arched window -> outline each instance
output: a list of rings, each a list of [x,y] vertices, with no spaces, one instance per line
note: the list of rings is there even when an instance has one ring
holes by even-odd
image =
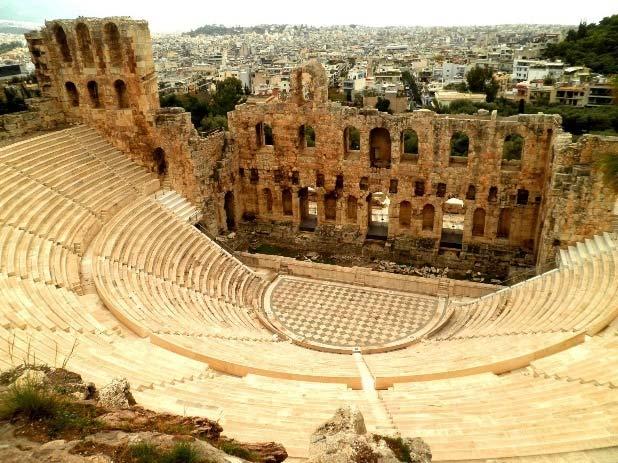
[[[224,201],[224,207],[226,218],[226,223],[228,231],[235,230],[235,211],[234,196],[233,192],[229,191],[225,194]]]
[[[114,82],[114,87],[116,95],[117,107],[120,109],[124,109],[129,107],[127,91],[125,82],[119,79]]]
[[[264,140],[264,145],[274,145],[273,131],[272,130],[271,126],[267,124],[263,124]]]
[[[265,207],[268,214],[271,214],[273,209],[273,199],[271,190],[268,188],[264,188],[263,191],[263,195]]]
[[[409,227],[411,222],[411,206],[410,202],[406,201],[402,201],[399,206],[399,225],[403,227]]]
[[[337,198],[337,194],[334,192],[330,192],[324,196],[324,214],[326,220],[336,220]]]
[[[69,81],[68,80],[65,84],[65,89],[67,93],[69,104],[70,102],[71,106],[75,107],[79,106],[79,95],[76,87],[74,83]]]
[[[476,187],[473,185],[469,185],[466,195],[466,199],[469,200],[475,200],[476,196]]]
[[[159,147],[154,150],[152,155],[155,166],[156,172],[160,175],[165,175],[167,172],[167,163],[164,150]]]
[[[434,206],[430,204],[426,204],[423,208],[422,213],[422,229],[425,230],[430,231],[434,229],[435,210]]]
[[[485,232],[485,224],[486,214],[484,208],[477,208],[474,212],[473,217],[472,236],[483,236]]]
[[[346,154],[352,151],[356,151],[360,150],[360,133],[358,129],[354,127],[350,126],[345,128],[344,133],[344,143]]]
[[[517,205],[526,205],[528,204],[529,196],[529,191],[525,189],[518,189],[517,192],[517,200],[516,198]]]
[[[87,88],[90,99],[91,106],[94,108],[99,108],[101,107],[99,94],[98,85],[96,81],[89,81],[87,84]]]
[[[79,50],[81,56],[83,67],[90,68],[94,67],[94,60],[92,51],[91,46],[91,37],[88,28],[85,24],[80,22],[75,28]]]
[[[418,136],[415,130],[407,129],[402,132],[401,138],[402,152],[402,161],[416,161],[418,158]]]
[[[116,67],[120,67],[122,64],[122,51],[119,31],[117,26],[113,23],[110,22],[104,25],[104,30],[105,42],[108,50],[110,62],[111,66]]]
[[[293,215],[292,196],[292,194],[291,189],[287,188],[282,191],[282,200],[283,214],[289,216]]]
[[[451,139],[451,143],[450,156],[459,157],[467,157],[469,149],[469,137],[465,133],[461,132],[455,132]]]
[[[503,148],[503,159],[508,161],[517,160],[521,160],[524,144],[524,138],[517,134],[510,134],[505,137]]]
[[[495,202],[497,201],[498,189],[496,186],[491,186],[493,187],[490,187],[488,195],[488,201],[491,202]]]
[[[370,135],[370,161],[372,167],[383,168],[390,168],[391,164],[391,140],[389,130],[379,127],[371,130]]]
[[[53,28],[53,32],[55,40],[59,48],[62,58],[64,62],[71,62],[72,58],[70,50],[68,44],[66,34],[63,28],[57,23]]]
[[[508,238],[510,234],[511,216],[511,210],[508,208],[502,208],[500,212],[498,224],[497,237],[500,238]]]
[[[316,136],[313,127],[307,125],[303,125],[299,127],[299,146],[301,149],[306,148],[314,148],[316,143]]]
[[[347,203],[347,218],[349,222],[356,223],[357,219],[357,215],[358,205],[357,198],[353,196],[348,196]]]

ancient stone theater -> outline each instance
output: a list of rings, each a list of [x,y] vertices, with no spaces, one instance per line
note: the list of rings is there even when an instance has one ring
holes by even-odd
[[[352,108],[328,101],[326,71],[316,62],[309,62],[290,73],[290,93],[257,104],[243,103],[228,114],[229,129],[203,135],[194,130],[189,114],[180,108],[161,108],[147,22],[121,17],[48,21],[41,30],[26,35],[42,96],[28,101],[29,111],[0,116],[0,368],[7,368],[28,355],[51,365],[70,352],[70,367],[92,382],[127,377],[139,403],[151,409],[218,419],[228,435],[245,441],[281,441],[293,461],[307,459],[311,432],[340,406],[351,403],[361,409],[370,432],[423,437],[437,462],[618,462],[618,253],[616,192],[606,184],[596,162],[599,155],[618,155],[618,138],[587,135],[576,140],[562,130],[560,116],[543,114],[497,117],[496,112],[473,115],[442,115],[426,110],[390,115],[374,109]],[[497,275],[501,285],[439,276],[431,278],[240,251],[237,243],[251,241],[306,251],[381,259]],[[529,272],[513,282],[513,268]],[[519,151],[506,150],[517,139]]]

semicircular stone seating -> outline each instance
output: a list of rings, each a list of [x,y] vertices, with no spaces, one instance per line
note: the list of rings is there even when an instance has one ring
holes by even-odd
[[[559,269],[468,303],[450,303],[441,309],[437,324],[421,340],[401,349],[382,353],[345,355],[304,348],[280,335],[265,315],[275,283],[246,266],[187,222],[191,207],[176,215],[169,206],[180,202],[168,193],[154,197],[159,180],[107,143],[96,131],[79,125],[0,148],[0,368],[26,361],[68,367],[101,384],[116,376],[126,376],[133,386],[138,402],[154,409],[219,418],[227,435],[246,440],[275,440],[283,443],[293,458],[306,458],[310,432],[342,403],[358,404],[371,430],[422,436],[431,446],[435,461],[464,461],[518,457],[526,461],[611,461],[618,453],[618,418],[616,334],[618,249],[611,235],[599,236],[564,251]],[[311,290],[318,283],[299,279],[297,291]]]

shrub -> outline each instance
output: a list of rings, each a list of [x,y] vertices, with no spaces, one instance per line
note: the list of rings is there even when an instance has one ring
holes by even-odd
[[[0,400],[0,419],[11,419],[19,415],[23,416],[30,420],[53,418],[60,410],[62,400],[45,390],[40,383],[29,380],[19,384],[13,384]]]
[[[205,461],[200,458],[194,446],[186,442],[181,442],[175,443],[173,447],[168,450],[164,450],[149,442],[141,442],[131,445],[128,449],[128,453],[131,463],[201,463]]]
[[[232,456],[235,456],[247,460],[251,461],[255,461],[257,457],[255,453],[243,447],[235,441],[224,441],[219,445],[219,449]]]
[[[614,155],[609,153],[606,153],[599,156],[598,160],[596,162],[601,171],[602,171],[605,183],[611,188],[618,192],[618,155]]]

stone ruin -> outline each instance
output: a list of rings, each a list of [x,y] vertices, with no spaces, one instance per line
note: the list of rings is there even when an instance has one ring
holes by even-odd
[[[604,185],[594,160],[600,153],[618,153],[618,141],[615,137],[583,136],[576,142],[562,130],[560,116],[539,114],[498,117],[494,114],[464,115],[439,115],[426,109],[392,116],[374,109],[356,109],[328,101],[326,70],[315,60],[291,71],[291,93],[266,104],[242,104],[228,114],[229,130],[201,137],[191,124],[190,115],[179,108],[160,108],[148,24],[124,17],[48,21],[40,31],[26,34],[41,89],[45,113],[62,114],[65,123],[83,122],[98,129],[107,139],[138,162],[156,172],[167,185],[184,195],[205,212],[202,223],[211,234],[235,231],[297,246],[299,235],[307,251],[322,250],[352,254],[363,252],[388,260],[402,260],[463,270],[500,269],[505,276],[511,265],[542,267],[554,261],[557,250],[600,232],[611,231],[616,194]],[[514,141],[521,142],[520,149],[511,150]]]

